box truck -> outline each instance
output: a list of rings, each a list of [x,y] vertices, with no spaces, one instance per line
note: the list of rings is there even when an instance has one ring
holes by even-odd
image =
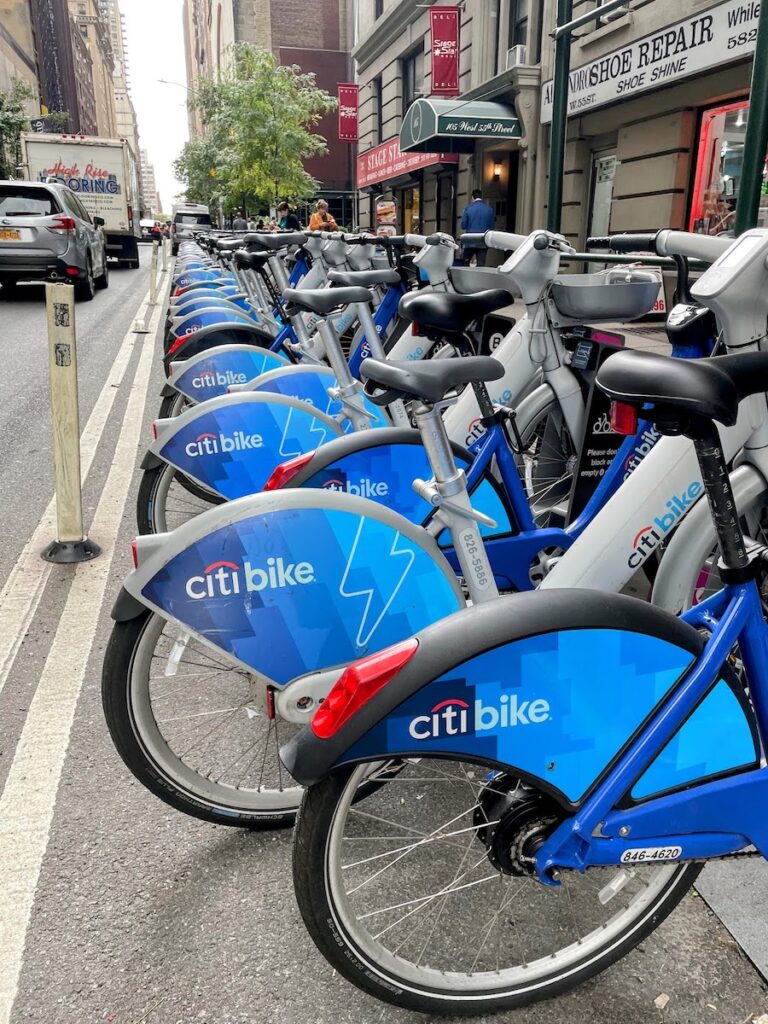
[[[138,241],[140,234],[140,200],[135,158],[126,140],[42,133],[26,133],[22,137],[26,175],[30,181],[53,181],[67,186],[74,191],[90,215],[103,218],[107,255],[116,258],[119,264],[132,268],[139,267]]]

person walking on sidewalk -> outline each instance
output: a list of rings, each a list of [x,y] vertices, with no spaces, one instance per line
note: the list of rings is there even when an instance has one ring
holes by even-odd
[[[328,203],[323,199],[318,199],[316,206],[316,210],[312,213],[309,223],[309,229],[313,231],[322,230],[334,232],[338,230],[337,224],[329,211]]]
[[[492,228],[494,224],[494,212],[490,205],[482,200],[482,190],[474,189],[472,193],[472,200],[464,209],[460,224],[462,232],[471,233],[484,233]],[[476,265],[480,267],[485,266],[487,251],[485,247],[474,245],[463,245],[463,261],[466,266],[470,265],[472,255],[476,257]]]
[[[241,211],[237,209],[232,224],[233,231],[246,231],[248,228],[248,224]]]

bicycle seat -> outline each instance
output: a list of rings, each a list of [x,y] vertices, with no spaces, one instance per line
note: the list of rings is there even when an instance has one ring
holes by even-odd
[[[386,361],[367,358],[361,364],[361,373],[365,378],[405,398],[418,398],[433,404],[439,401],[454,388],[467,384],[499,380],[504,374],[504,367],[498,360],[483,355],[463,358],[418,362],[408,360]],[[369,395],[376,404],[386,404],[392,400],[392,394]]]
[[[654,408],[648,418],[680,418],[681,414],[717,421],[729,427],[736,422],[739,401],[747,396],[768,390],[768,353],[754,352],[697,360],[684,360],[643,352],[624,350],[616,353],[606,360],[597,375],[597,383],[611,399],[635,406],[650,405]]]
[[[368,289],[360,287],[344,287],[340,288],[313,289],[301,290],[289,288],[284,291],[284,299],[289,305],[301,310],[325,315],[336,309],[350,304],[363,302],[368,303],[373,299]]]
[[[215,244],[217,250],[221,252],[228,252],[240,248],[243,244],[243,238],[238,238],[236,239],[218,239]]]
[[[270,257],[270,253],[260,252],[250,252],[245,249],[239,249],[234,253],[234,258],[236,266],[241,269],[250,269],[256,271],[261,270],[266,264]]]
[[[342,271],[333,269],[328,272],[328,279],[335,285],[341,285],[351,287],[358,286],[369,287],[381,284],[390,284],[399,283],[401,279],[399,273],[393,269],[368,270],[356,271]]]
[[[464,295],[452,293],[418,291],[404,296],[399,303],[399,312],[405,319],[435,330],[448,333],[463,333],[475,321],[494,311],[511,304],[513,300],[509,292],[502,289],[491,289],[470,295]]]
[[[290,246],[301,245],[307,240],[306,234],[302,232],[259,233],[248,233],[245,237],[246,244],[265,251],[274,252]]]

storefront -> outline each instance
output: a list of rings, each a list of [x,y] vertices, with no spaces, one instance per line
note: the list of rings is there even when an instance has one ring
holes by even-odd
[[[573,46],[569,96],[569,116],[562,217],[563,232],[581,245],[587,235],[670,227],[717,233],[731,230],[740,181],[751,63],[760,5],[749,0],[731,0],[705,8],[691,0],[681,7],[689,16],[669,24],[657,24],[664,10],[650,4],[622,22],[596,27],[592,39],[588,33]],[[552,80],[542,87],[541,121],[546,130],[552,119]],[[610,40],[635,36],[623,46],[607,49]],[[547,195],[543,178],[539,195]]]

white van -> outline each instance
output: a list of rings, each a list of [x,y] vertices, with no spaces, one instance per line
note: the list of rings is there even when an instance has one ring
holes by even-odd
[[[211,227],[211,219],[209,209],[206,205],[186,203],[173,206],[172,215],[171,236],[172,253],[175,257],[178,252],[179,242],[185,238],[190,238],[195,231],[204,230]]]

